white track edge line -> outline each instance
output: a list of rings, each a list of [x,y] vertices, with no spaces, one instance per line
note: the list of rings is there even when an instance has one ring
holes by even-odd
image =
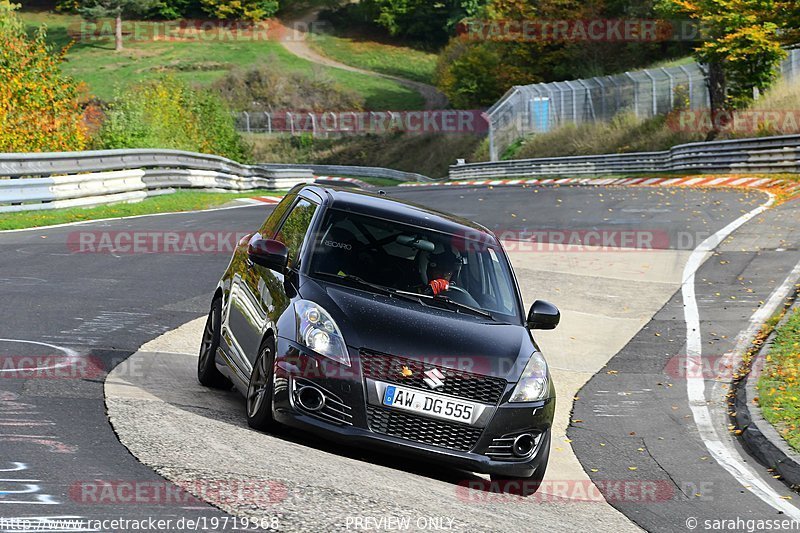
[[[687,378],[687,395],[694,420],[703,443],[718,463],[744,487],[770,506],[795,520],[800,520],[800,510],[785,500],[750,467],[733,447],[721,440],[714,425],[705,395],[705,378],[698,371],[702,366],[702,342],[700,330],[700,319],[695,290],[695,274],[706,259],[706,255],[711,252],[731,234],[747,222],[765,211],[775,203],[775,196],[771,194],[766,203],[735,220],[701,243],[692,253],[684,269],[682,289],[687,340],[686,374]]]

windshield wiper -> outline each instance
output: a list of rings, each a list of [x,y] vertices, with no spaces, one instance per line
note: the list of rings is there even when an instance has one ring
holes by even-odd
[[[326,277],[337,280],[346,280],[351,282],[364,288],[368,288],[380,294],[391,297],[398,297],[407,300],[422,303],[418,295],[413,293],[408,293],[380,285],[369,282],[355,275],[340,275],[323,272],[317,272],[316,275]]]
[[[443,295],[429,296],[431,295],[410,293],[403,291],[396,291],[401,294],[412,295],[422,299],[424,298],[426,302],[434,302],[445,303],[452,310],[456,312],[466,311],[479,316],[493,320],[496,320],[492,314],[486,311],[469,306],[458,302],[447,296]]]
[[[432,296],[404,291],[372,283],[354,275],[340,275],[323,272],[317,272],[316,275],[325,277],[336,280],[346,280],[351,282],[364,288],[368,288],[380,294],[391,297],[396,297],[421,304],[430,306],[430,302],[444,303],[451,310],[457,312],[461,312],[465,311],[484,318],[492,320],[496,320],[490,313],[455,301],[444,295]]]

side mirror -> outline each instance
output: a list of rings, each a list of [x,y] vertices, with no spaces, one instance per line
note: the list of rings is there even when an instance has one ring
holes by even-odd
[[[528,315],[527,321],[527,325],[529,329],[550,330],[556,329],[560,322],[560,312],[556,306],[548,302],[541,300],[536,300],[532,306]]]
[[[283,273],[287,270],[289,251],[285,244],[275,240],[265,239],[261,239],[257,233],[248,244],[248,257],[250,261],[261,266]]]

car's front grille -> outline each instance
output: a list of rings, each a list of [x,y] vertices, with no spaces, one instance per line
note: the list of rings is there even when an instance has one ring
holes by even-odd
[[[508,383],[504,379],[431,365],[418,361],[401,357],[362,350],[360,356],[364,376],[376,380],[426,390],[432,390],[425,383],[425,372],[434,368],[438,369],[444,377],[442,386],[436,389],[435,392],[454,396],[486,404],[497,405]]]
[[[474,448],[482,433],[482,429],[464,425],[431,419],[373,406],[367,406],[367,410],[369,426],[372,431],[401,438],[445,448],[462,451],[469,451]]]

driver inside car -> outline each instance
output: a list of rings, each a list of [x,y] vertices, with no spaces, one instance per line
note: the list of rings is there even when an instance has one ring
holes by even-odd
[[[429,255],[427,268],[426,270],[428,283],[425,289],[425,293],[431,295],[438,295],[449,290],[453,280],[458,274],[461,264],[461,257],[457,255],[450,250],[446,248],[441,253],[433,253]]]

